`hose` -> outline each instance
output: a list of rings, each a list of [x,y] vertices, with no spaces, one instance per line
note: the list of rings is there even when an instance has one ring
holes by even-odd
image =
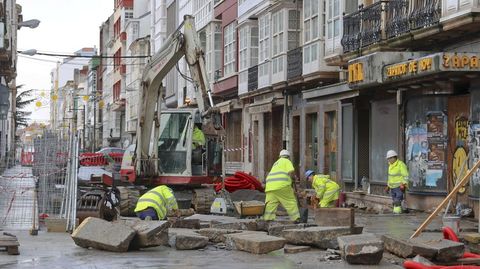
[[[229,192],[233,192],[237,190],[244,189],[257,190],[261,192],[265,192],[260,182],[254,177],[243,172],[238,171],[232,176],[225,178],[224,181],[225,189]],[[217,183],[215,186],[215,191],[218,192],[222,189],[222,183]]]

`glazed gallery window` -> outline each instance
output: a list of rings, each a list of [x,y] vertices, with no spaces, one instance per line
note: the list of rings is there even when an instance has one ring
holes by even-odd
[[[236,40],[235,23],[232,23],[224,28],[224,76],[227,76],[234,73],[235,71],[236,44]]]
[[[447,97],[437,96],[424,96],[408,100],[406,107],[405,142],[406,155],[405,153],[405,161],[408,167],[410,175],[410,187],[411,191],[424,192],[446,192],[447,184],[446,166],[447,160],[447,116],[445,112],[447,108]]]

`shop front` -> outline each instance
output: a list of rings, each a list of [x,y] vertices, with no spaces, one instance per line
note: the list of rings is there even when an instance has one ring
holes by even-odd
[[[349,87],[359,89],[361,95],[370,95],[371,122],[370,169],[370,182],[386,184],[387,175],[386,170],[385,152],[389,149],[397,150],[401,159],[407,164],[410,174],[410,186],[407,196],[408,207],[416,209],[430,210],[436,207],[439,203],[474,163],[476,148],[475,134],[478,121],[475,111],[478,101],[478,84],[474,79],[480,74],[479,53],[444,52],[440,53],[416,52],[418,53],[396,53],[395,57],[389,57],[391,53],[377,53],[353,60],[349,66],[351,77]],[[478,177],[474,176],[470,185],[461,191],[457,199],[458,203],[474,207],[473,201],[479,195],[475,186]],[[368,70],[371,67],[377,71]]]

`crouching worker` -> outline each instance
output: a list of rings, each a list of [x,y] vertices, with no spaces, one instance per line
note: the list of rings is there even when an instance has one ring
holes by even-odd
[[[135,211],[138,217],[143,220],[161,220],[165,219],[169,211],[173,211],[178,217],[178,205],[176,200],[171,189],[166,186],[162,185],[150,190],[141,196],[138,201],[136,205]]]
[[[305,174],[306,179],[311,182],[312,186],[316,192],[316,196],[320,201],[318,206],[322,208],[331,207],[335,207],[336,202],[339,198],[340,187],[335,181],[331,180],[329,175],[315,175],[315,172],[311,170],[307,170]]]

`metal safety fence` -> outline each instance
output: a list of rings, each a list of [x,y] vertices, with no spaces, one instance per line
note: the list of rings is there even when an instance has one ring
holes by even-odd
[[[64,133],[49,130],[45,130],[42,134],[33,140],[33,151],[28,163],[22,162],[21,155],[16,165],[4,171],[0,177],[0,217],[0,229],[33,229],[38,228],[39,219],[66,219],[66,231],[72,231],[75,225],[76,211],[77,179],[79,143],[78,134]]]

